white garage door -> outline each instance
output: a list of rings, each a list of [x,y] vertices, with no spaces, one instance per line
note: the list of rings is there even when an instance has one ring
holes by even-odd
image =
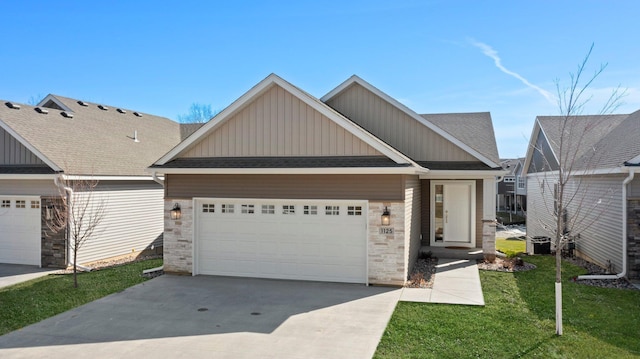
[[[37,265],[41,265],[41,220],[40,197],[6,197],[0,196],[0,263],[4,263]]]
[[[367,201],[273,200],[213,199],[197,199],[195,203],[196,220],[195,269],[196,274],[273,278],[362,283],[366,283],[366,235]]]

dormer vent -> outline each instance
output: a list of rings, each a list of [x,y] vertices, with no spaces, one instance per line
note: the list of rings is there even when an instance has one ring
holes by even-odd
[[[5,105],[10,108],[13,109],[19,110],[21,107],[20,105],[10,102],[5,102]]]
[[[127,111],[123,109],[117,108],[117,112],[118,112],[122,114],[126,114]]]
[[[61,114],[63,117],[69,118],[73,118],[74,116],[73,114],[65,111],[61,112]]]
[[[98,105],[98,108],[102,110],[107,111],[108,109],[108,107],[103,105]]]
[[[83,101],[80,100],[76,102],[78,103],[78,104],[82,106],[87,107],[88,105],[89,104]]]
[[[49,112],[48,110],[40,107],[36,107],[35,110],[37,112],[41,114],[48,114]]]
[[[143,117],[141,116],[143,115],[138,112],[133,112],[134,115],[138,117]]]

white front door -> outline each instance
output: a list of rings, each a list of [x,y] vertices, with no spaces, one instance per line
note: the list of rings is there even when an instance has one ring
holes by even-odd
[[[436,246],[452,246],[475,247],[475,181],[432,181],[431,189],[432,197],[431,209],[432,216],[431,245]]]

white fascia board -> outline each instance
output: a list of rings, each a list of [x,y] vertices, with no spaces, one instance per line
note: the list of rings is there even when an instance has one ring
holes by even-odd
[[[357,126],[324,103],[316,99],[274,74],[271,74],[244,94],[194,133],[153,164],[160,165],[165,164],[178,156],[197,142],[204,136],[213,131],[227,120],[234,114],[252,100],[266,91],[273,85],[277,85],[289,92],[308,105],[324,115],[372,147],[397,163],[407,163],[417,166],[414,162],[376,137]]]
[[[491,167],[500,167],[500,165],[492,161],[439,127],[430,122],[406,106],[390,96],[373,86],[356,75],[352,75],[351,77],[321,98],[321,101],[325,103],[348,87],[355,83],[357,83],[407,114],[419,123],[427,127],[441,136],[453,143],[461,149],[475,157],[479,160]]]
[[[86,175],[64,175],[63,173],[62,177],[66,180],[86,180],[109,181],[153,181],[153,176],[110,176],[100,175],[96,176]]]
[[[0,174],[0,180],[53,180],[56,176],[56,174]]]
[[[420,174],[420,179],[467,179],[490,178],[495,178],[501,176],[503,176],[509,172],[507,171],[495,170],[484,170],[474,171],[460,170],[458,171],[454,170],[432,170],[425,174]]]
[[[64,110],[62,111],[71,112],[75,112],[72,110],[53,95],[49,93],[44,99],[39,102],[36,106],[42,106],[48,102],[50,100],[57,104],[59,106]]]
[[[568,174],[570,176],[586,176],[607,175],[624,174],[629,172],[629,167],[622,166],[624,167],[598,168],[600,169],[575,170]],[[548,177],[551,179],[556,179],[558,175],[558,170],[554,171],[539,172],[531,173],[527,173],[527,177]]]
[[[0,120],[0,127],[10,134],[13,137],[17,140],[30,151],[33,153],[48,166],[56,172],[60,172],[63,170],[43,154],[15,131],[8,125],[4,121]]]
[[[417,175],[427,173],[427,170],[411,167],[361,167],[359,168],[164,168],[150,168],[146,170],[164,174],[232,174],[328,174],[400,174]]]

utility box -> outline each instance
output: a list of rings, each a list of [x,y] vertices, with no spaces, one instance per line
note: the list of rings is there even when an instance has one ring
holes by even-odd
[[[533,254],[550,254],[551,252],[551,240],[549,237],[543,236],[535,236],[531,238],[531,240],[533,247]]]

